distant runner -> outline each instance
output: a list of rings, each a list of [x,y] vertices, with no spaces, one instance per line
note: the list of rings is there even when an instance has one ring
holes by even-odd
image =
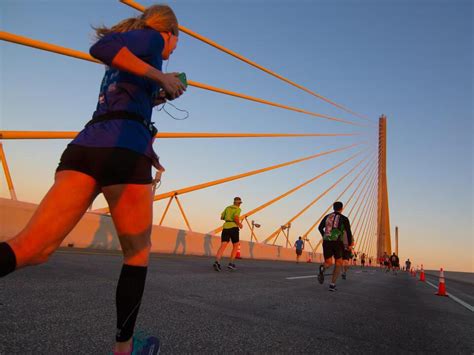
[[[352,245],[353,241],[349,219],[341,213],[343,209],[343,202],[335,202],[333,205],[334,212],[325,216],[321,222],[318,228],[323,239],[323,244],[324,264],[320,265],[318,279],[320,284],[324,284],[324,271],[331,266],[333,262],[332,260],[333,256],[335,260],[335,267],[332,276],[332,281],[329,287],[329,291],[336,291],[336,282],[341,270],[342,262],[342,258],[344,250],[344,232],[347,236],[347,245]]]
[[[405,269],[408,273],[411,269],[411,262],[409,258],[408,258],[405,263],[406,268]]]
[[[398,269],[399,271],[399,259],[395,252],[390,256],[390,262],[392,269],[393,274],[395,274],[396,276]]]
[[[382,259],[383,257],[383,261],[385,268],[385,272],[389,272],[390,270],[390,259],[387,253],[385,251],[383,255]]]
[[[241,211],[240,206],[242,203],[241,197],[235,197],[233,204],[225,208],[221,215],[221,220],[225,221],[222,232],[221,237],[221,245],[216,255],[216,260],[213,266],[216,271],[221,271],[220,261],[229,241],[232,241],[233,247],[228,265],[228,269],[233,270],[237,270],[234,261],[238,250],[239,240],[239,230],[243,227],[240,221],[240,215]]]
[[[346,246],[344,247],[343,256],[343,266],[342,279],[346,280],[347,276],[347,272],[349,269],[350,263],[353,257],[353,246]]]
[[[363,253],[360,258],[361,258],[361,267],[364,268],[365,266],[365,257],[366,259],[365,253]]]
[[[369,257],[369,267],[371,267],[372,263],[372,257]]]
[[[298,240],[294,243],[294,246],[296,250],[296,263],[299,263],[300,256],[301,256],[304,249],[305,244],[301,236],[300,236]]]

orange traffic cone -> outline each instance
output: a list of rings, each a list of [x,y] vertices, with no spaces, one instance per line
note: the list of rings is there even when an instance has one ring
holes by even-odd
[[[236,259],[241,259],[241,248],[240,243],[239,241],[238,248],[236,255]]]
[[[312,259],[311,254],[308,254],[308,258],[307,263],[311,263],[312,261]]]
[[[421,266],[420,277],[419,281],[425,282],[425,275],[423,267],[423,263]]]
[[[438,291],[436,294],[436,295],[443,296],[448,296],[446,292],[446,290],[444,274],[443,268],[441,268],[440,271],[439,284]]]

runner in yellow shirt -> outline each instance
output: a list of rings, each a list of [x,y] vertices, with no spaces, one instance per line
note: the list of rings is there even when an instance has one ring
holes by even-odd
[[[240,221],[240,215],[241,211],[240,206],[242,203],[241,197],[235,197],[233,205],[226,207],[221,214],[221,220],[225,221],[222,232],[221,237],[221,245],[216,255],[216,260],[213,266],[216,271],[221,271],[220,261],[229,241],[232,241],[233,247],[228,265],[228,269],[233,270],[237,270],[234,261],[238,250],[239,240],[239,230],[243,227]]]

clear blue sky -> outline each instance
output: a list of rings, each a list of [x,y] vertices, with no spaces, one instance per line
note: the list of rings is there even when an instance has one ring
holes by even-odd
[[[169,1],[183,25],[303,85],[376,121],[382,112],[388,116],[388,179],[392,232],[397,224],[400,229],[400,254],[428,267],[473,271],[473,141],[472,80],[473,6],[471,1],[454,0],[362,1]],[[6,130],[80,130],[94,111],[103,68],[99,65],[20,46],[2,42],[0,81],[1,115],[0,128]],[[156,148],[168,170],[161,188],[162,192],[286,161],[360,141],[359,138],[340,138],[197,140],[169,140],[158,142]],[[365,139],[373,149],[376,132],[265,106],[189,87],[188,92],[174,104],[191,112],[188,121],[175,121],[158,111],[152,116],[161,132],[367,132]],[[136,15],[136,11],[114,0],[88,1],[45,1],[3,0],[0,4],[1,30],[88,52],[93,40],[91,25],[112,25],[124,18]],[[168,66],[168,71],[185,71],[189,79],[357,122],[361,120],[261,72],[184,34]],[[356,149],[184,196],[182,200],[194,229],[206,232],[219,224],[218,213],[236,195],[242,195],[244,212],[282,193],[350,156]],[[55,167],[67,141],[9,141],[4,144],[19,199],[38,202],[51,184]],[[261,239],[285,222],[354,165],[356,160],[254,217],[263,225],[257,233]],[[349,177],[293,224],[292,238],[306,231],[351,179]],[[174,207],[165,224],[184,227]],[[164,205],[156,203],[156,216],[161,215]],[[9,196],[2,179],[2,196]],[[99,198],[96,208],[104,204]]]

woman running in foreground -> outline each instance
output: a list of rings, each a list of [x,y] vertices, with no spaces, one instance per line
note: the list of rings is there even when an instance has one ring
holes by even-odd
[[[116,291],[117,329],[114,353],[123,354],[138,353],[146,349],[151,354],[159,350],[159,341],[153,337],[140,339],[132,336],[144,289],[151,244],[150,239],[152,220],[152,165],[160,171],[164,171],[152,146],[157,131],[151,122],[152,108],[156,105],[164,102],[163,96],[170,100],[178,98],[186,90],[176,73],[163,74],[161,70],[163,60],[167,60],[176,47],[179,33],[177,17],[169,6],[155,5],[148,8],[139,17],[127,19],[110,28],[102,27],[96,29],[98,40],[90,49],[91,55],[107,65],[100,89],[98,104],[92,119],[63,152],[55,176],[55,182],[41,202],[28,224],[18,235],[0,245],[0,278],[22,267],[44,263],[78,222],[99,193],[103,193],[108,204],[124,256],[124,260]]]

